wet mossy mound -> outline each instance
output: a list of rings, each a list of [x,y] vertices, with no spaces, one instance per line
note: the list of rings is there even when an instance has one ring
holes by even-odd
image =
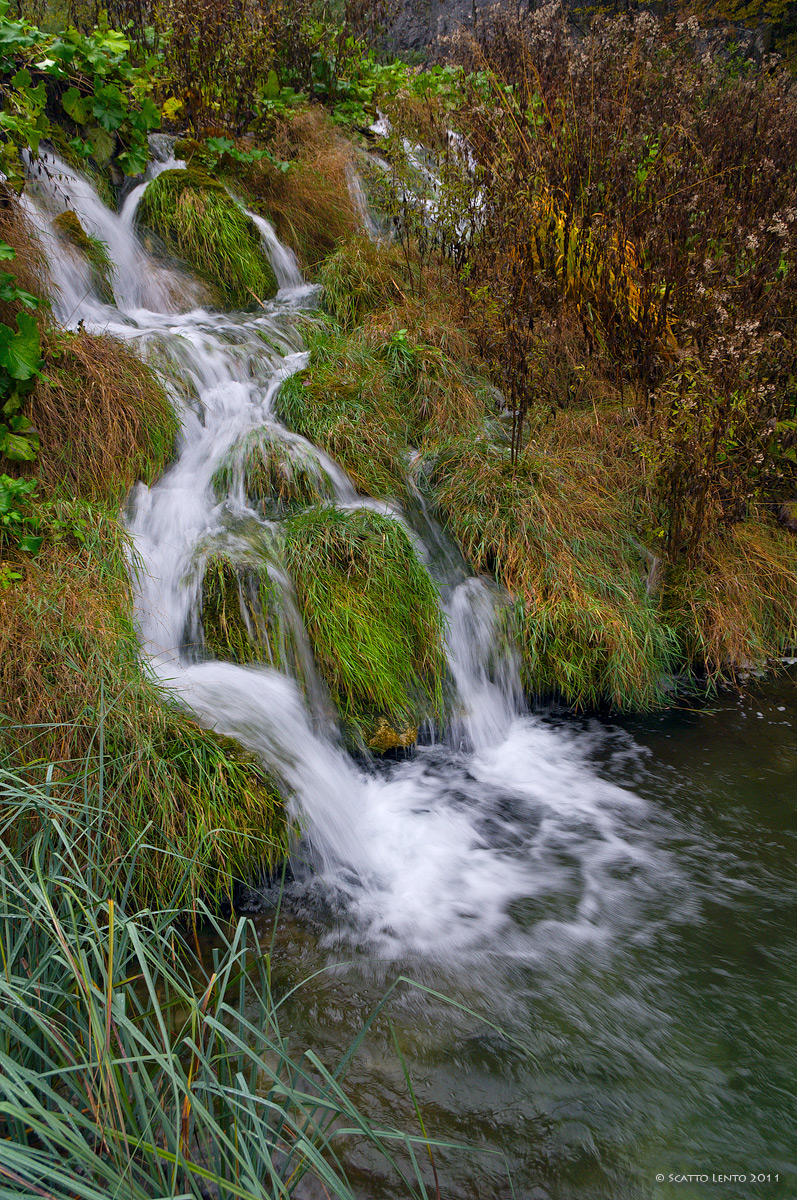
[[[202,585],[202,625],[206,649],[217,658],[238,663],[264,662],[273,664],[279,656],[270,615],[275,606],[274,592],[265,564],[238,563],[226,554],[214,554],[207,559]]]
[[[221,500],[231,493],[239,493],[246,502],[266,517],[277,517],[297,507],[303,507],[334,499],[334,488],[318,457],[304,444],[265,428],[252,431],[227,455],[212,479],[217,499]]]
[[[104,243],[99,239],[86,233],[76,213],[72,210],[67,210],[54,218],[53,225],[57,233],[80,253],[90,268],[95,289],[102,300],[109,304],[114,304],[115,298],[112,283],[113,266]]]
[[[221,302],[233,308],[245,308],[276,295],[278,289],[275,274],[263,250],[259,233],[255,225],[219,182],[203,172],[193,169],[165,171],[147,186],[136,213],[136,225],[153,233],[170,253],[186,262],[197,275],[211,286]]]
[[[411,745],[415,728],[425,718],[438,719],[443,715],[444,631],[438,593],[400,523],[368,511],[343,512],[323,506],[291,517],[286,521],[285,562],[293,581],[318,668],[340,713],[351,742],[383,750],[385,725],[399,737],[392,745]]]

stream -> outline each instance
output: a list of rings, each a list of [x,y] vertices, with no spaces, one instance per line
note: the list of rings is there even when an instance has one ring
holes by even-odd
[[[316,298],[267,222],[255,217],[281,288],[258,313],[221,313],[203,308],[196,283],[153,259],[135,233],[134,216],[145,182],[131,191],[118,215],[105,207],[89,183],[51,156],[33,177],[25,205],[48,250],[58,319],[131,342],[160,372],[183,421],[174,462],[156,485],[134,489],[125,514],[137,558],[133,578],[142,652],[154,672],[207,725],[250,748],[285,782],[302,835],[284,893],[263,895],[262,936],[274,945],[274,975],[288,988],[317,973],[289,1002],[296,1034],[337,1058],[389,985],[402,973],[421,985],[400,984],[370,1033],[348,1076],[353,1098],[375,1121],[420,1133],[388,1023],[389,1012],[430,1136],[470,1147],[434,1151],[444,1197],[604,1200],[667,1196],[797,1196],[795,967],[797,710],[793,677],[727,696],[711,708],[606,724],[525,708],[514,650],[500,638],[502,593],[469,572],[419,502],[415,513],[359,495],[341,467],[279,422],[273,402],[282,381],[307,363],[296,319]],[[312,466],[338,508],[370,508],[403,523],[438,588],[447,623],[448,665],[456,689],[456,715],[446,736],[403,760],[366,764],[344,752],[312,656],[270,522],[248,507],[239,471],[221,500],[210,481],[253,430],[262,430]],[[201,583],[208,554],[253,546],[263,545],[296,656],[296,675],[214,661],[202,650]],[[115,268],[113,306],[95,295],[88,267],[53,231],[52,218],[69,207],[107,247]],[[349,1166],[363,1199],[403,1195],[355,1148]],[[181,166],[164,153],[149,173]],[[433,1195],[431,1165],[421,1166]]]

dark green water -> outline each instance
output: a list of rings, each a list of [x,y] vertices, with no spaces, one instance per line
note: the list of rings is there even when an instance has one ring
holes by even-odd
[[[590,757],[599,775],[630,789],[646,802],[639,814],[653,865],[639,886],[633,913],[612,912],[597,937],[561,940],[545,924],[560,902],[555,895],[518,908],[514,919],[526,938],[443,965],[426,957],[379,962],[336,931],[346,920],[289,888],[276,933],[274,971],[278,991],[321,969],[288,1003],[283,1021],[332,1065],[388,986],[402,972],[485,1015],[525,1047],[418,990],[401,984],[358,1054],[347,1079],[351,1095],[375,1121],[418,1133],[418,1123],[392,1040],[393,1025],[430,1137],[468,1144],[472,1149],[434,1152],[442,1197],[493,1200],[514,1195],[529,1200],[629,1200],[633,1198],[796,1197],[797,1185],[797,676],[793,673],[695,711],[678,711],[610,725],[563,723],[590,747]],[[364,1199],[406,1195],[362,1150],[353,1148],[348,1162]],[[427,1160],[424,1174],[434,1196],[433,1176]],[[271,938],[271,921],[262,917],[264,937]]]

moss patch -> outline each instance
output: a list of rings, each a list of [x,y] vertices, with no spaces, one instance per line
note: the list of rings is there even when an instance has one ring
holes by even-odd
[[[197,275],[211,285],[225,305],[244,308],[277,294],[277,280],[262,247],[260,236],[254,223],[232,199],[222,184],[197,169],[165,171],[148,185],[136,214],[137,224],[155,234],[170,252],[185,261]]]
[[[101,240],[86,233],[76,213],[72,210],[67,210],[54,218],[53,225],[58,234],[79,251],[90,267],[95,288],[102,300],[109,304],[113,304],[115,300],[112,284],[113,267],[105,245]]]
[[[329,508],[318,508],[287,519],[285,558],[295,586],[318,668],[354,741],[371,741],[385,725],[404,732],[426,717],[439,718],[443,710],[443,627],[438,595],[424,567],[419,562],[401,525],[368,511],[342,512]]]

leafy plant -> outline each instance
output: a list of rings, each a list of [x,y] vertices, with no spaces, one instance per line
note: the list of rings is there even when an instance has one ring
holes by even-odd
[[[37,486],[36,481],[14,478],[1,474],[0,479],[0,554],[4,546],[9,544],[31,554],[37,554],[44,538],[31,531],[39,527],[39,519],[30,512],[30,502],[35,498]]]
[[[89,34],[70,27],[56,34],[46,33],[23,19],[13,20],[8,15],[8,0],[0,0],[0,57],[2,108],[0,112],[0,157],[5,175],[18,185],[24,177],[23,152],[38,153],[41,140],[53,135],[61,124],[74,134],[69,143],[76,155],[104,163],[114,154],[120,169],[130,176],[142,172],[148,160],[147,132],[160,126],[161,114],[146,90],[151,86],[152,60],[135,67],[130,59],[130,43],[121,32],[109,28],[103,20]]]
[[[21,411],[23,401],[33,385],[42,365],[39,325],[29,310],[38,307],[38,299],[18,286],[13,275],[3,271],[0,275],[0,300],[9,304],[20,304],[24,307],[15,316],[16,329],[0,322],[0,457],[12,462],[29,462],[35,459],[39,446],[39,437],[31,422]],[[13,545],[30,553],[37,553],[43,539],[30,531],[38,524],[27,508],[36,491],[36,482],[12,478],[3,473],[0,477],[0,546]],[[0,259],[8,261],[14,257],[14,249],[0,241]]]

